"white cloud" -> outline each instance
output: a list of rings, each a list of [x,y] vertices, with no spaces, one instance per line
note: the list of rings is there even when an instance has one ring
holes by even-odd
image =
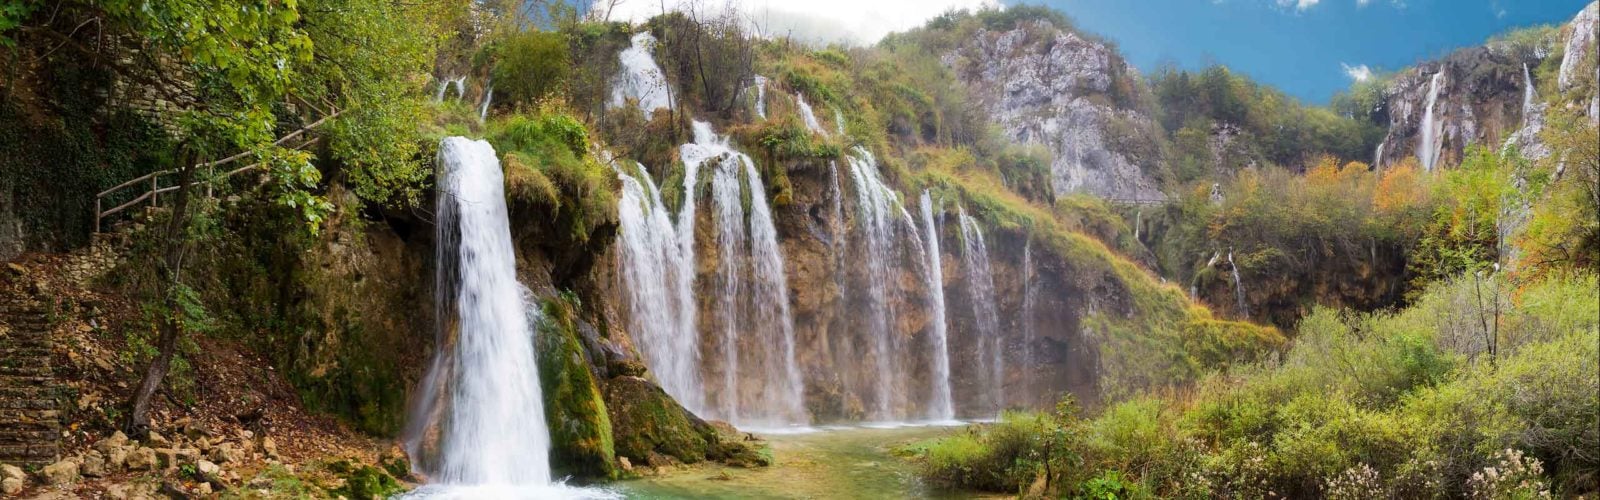
[[[1372,70],[1365,64],[1353,66],[1343,63],[1341,63],[1343,70],[1349,78],[1355,81],[1360,82],[1368,80],[1373,76]]]
[[[733,0],[727,3],[736,7],[748,17],[764,32],[771,35],[790,35],[805,40],[825,42],[842,41],[866,44],[874,43],[889,33],[903,31],[920,26],[929,19],[954,9],[976,9],[987,6],[998,6],[997,0]],[[622,0],[612,13],[612,19],[639,22],[662,13],[662,0]],[[689,5],[698,5],[703,11],[721,12],[726,3],[716,0],[665,0],[666,10],[676,10]]]
[[[1278,6],[1286,8],[1292,6],[1298,11],[1304,11],[1318,4],[1321,0],[1277,0]]]

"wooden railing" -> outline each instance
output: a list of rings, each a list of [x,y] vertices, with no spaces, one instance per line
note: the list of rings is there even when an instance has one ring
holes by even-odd
[[[183,187],[179,185],[161,186],[161,177],[178,174],[180,169],[168,169],[150,173],[114,186],[97,194],[95,201],[95,218],[94,233],[102,232],[102,221],[108,217],[135,207],[148,200],[150,207],[158,207],[161,194],[175,191]],[[197,171],[204,168],[208,173],[206,179],[190,182],[187,186],[194,186],[202,183],[206,185],[206,197],[213,197],[216,184],[236,175],[263,166],[262,162],[254,163],[214,176],[216,167],[223,166],[253,155],[254,151],[246,151],[218,160],[199,164],[192,167]],[[133,199],[109,209],[102,209],[106,198],[127,188],[147,185],[148,189]],[[280,147],[336,116],[336,112],[279,139],[272,144]],[[308,138],[290,149],[302,149],[316,142],[317,138]]]

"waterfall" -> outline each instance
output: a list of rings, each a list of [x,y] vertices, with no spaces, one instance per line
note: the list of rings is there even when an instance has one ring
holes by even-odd
[[[755,75],[754,80],[756,89],[755,110],[757,116],[763,120],[767,119],[766,106],[766,88],[768,81],[766,77],[759,75]]]
[[[701,356],[696,325],[696,303],[693,296],[694,267],[692,242],[695,198],[690,190],[686,190],[679,225],[675,228],[658,188],[642,165],[637,165],[638,179],[619,168],[617,173],[622,181],[622,198],[619,205],[619,269],[629,308],[629,325],[652,372],[663,389],[691,411],[704,411],[704,391],[700,375]],[[693,186],[695,171],[686,172],[686,184]]]
[[[436,92],[435,99],[436,102],[442,102],[448,89],[453,85],[456,89],[458,99],[463,98],[465,94],[465,87],[466,77],[463,76],[452,79],[443,79],[439,80],[439,87]]]
[[[443,102],[444,95],[449,86],[451,81],[446,79],[447,80],[438,80],[439,85],[436,92],[435,98],[435,102]]]
[[[1226,256],[1231,269],[1231,275],[1234,282],[1237,303],[1242,317],[1248,318],[1250,314],[1242,284],[1242,279],[1238,267],[1235,263],[1233,257],[1232,249]]]
[[[887,420],[897,418],[896,409],[903,404],[904,392],[895,388],[901,380],[897,354],[899,350],[895,329],[896,321],[890,287],[897,273],[896,218],[897,212],[903,211],[897,194],[881,180],[874,155],[859,145],[847,157],[857,193],[858,223],[864,245],[868,304],[866,312],[867,332],[873,352],[874,374],[874,405],[870,413],[874,420]]]
[[[803,402],[804,387],[798,366],[783,256],[761,177],[751,158],[733,149],[726,137],[718,136],[707,122],[694,122],[694,142],[680,146],[680,157],[685,167],[684,201],[674,226],[654,184],[640,166],[640,180],[619,169],[625,189],[620,209],[622,250],[620,266],[630,302],[631,324],[648,362],[664,389],[691,411],[742,425],[786,427],[808,423]],[[707,333],[717,351],[707,358],[699,350],[701,334],[694,283],[696,279],[695,230],[698,176],[703,169],[711,176],[711,207],[716,225],[717,262],[715,287],[717,331]],[[707,362],[714,363],[720,374],[709,387],[701,372]]]
[[[977,360],[979,377],[989,411],[998,414],[1005,404],[1003,388],[1002,344],[1000,334],[999,317],[995,301],[992,273],[983,233],[976,221],[960,209],[959,218],[964,247],[963,254],[977,329],[978,341]]]
[[[842,137],[847,136],[844,117],[838,108],[834,108],[834,116],[837,134]]]
[[[1436,123],[1435,108],[1439,90],[1440,81],[1444,74],[1444,70],[1442,66],[1439,71],[1435,73],[1431,79],[1423,117],[1420,126],[1419,141],[1417,149],[1419,160],[1426,171],[1432,171],[1438,159],[1442,145],[1442,139],[1440,135],[1442,124]]]
[[[805,124],[810,131],[824,136],[828,135],[827,131],[823,128],[814,112],[813,108],[805,101],[803,95],[797,93],[796,96],[797,107]]]
[[[485,121],[492,102],[493,94],[493,86],[487,88],[484,99],[480,108],[480,123]]]
[[[1023,286],[1022,312],[1020,317],[1023,342],[1021,355],[1022,365],[1026,369],[1022,370],[1024,394],[1029,398],[1033,397],[1034,391],[1033,383],[1035,378],[1029,375],[1037,368],[1033,349],[1037,338],[1037,334],[1034,322],[1034,315],[1038,300],[1037,293],[1038,287],[1034,286],[1035,269],[1031,251],[1031,238],[1024,247],[1022,270]],[[1136,241],[1138,229],[1136,221],[1135,236]],[[1142,217],[1142,210],[1136,218]]]
[[[939,227],[935,222],[933,204],[929,193],[926,189],[919,198],[925,237],[924,248],[927,260],[927,270],[925,274],[925,282],[931,307],[931,333],[932,337],[930,357],[932,361],[932,391],[927,415],[931,420],[946,421],[954,418],[953,398],[951,393],[948,339],[948,327],[946,319],[946,305],[943,284],[942,256],[939,239]]]
[[[1526,63],[1523,64],[1525,86],[1523,98],[1522,111],[1522,120],[1525,126],[1534,115],[1534,108],[1536,100],[1536,92],[1534,84],[1531,78],[1531,74]]]
[[[1382,166],[1387,139],[1386,139],[1378,145],[1375,152],[1374,161],[1371,166],[1375,169],[1380,169]]]
[[[657,40],[648,32],[640,32],[632,37],[630,47],[621,51],[618,56],[622,67],[621,72],[613,83],[610,107],[615,108],[625,106],[629,100],[636,101],[638,106],[647,116],[657,109],[671,109],[671,97],[669,87],[662,71],[653,58],[651,52]]]
[[[518,282],[501,166],[489,143],[452,136],[441,141],[438,156],[438,179],[435,307],[438,327],[435,357],[413,409],[405,443],[418,468],[432,483],[411,493],[409,497],[442,498],[521,497],[536,498],[613,498],[612,492],[572,488],[552,482],[549,458],[550,440],[545,418],[534,337],[539,315],[530,291]]]

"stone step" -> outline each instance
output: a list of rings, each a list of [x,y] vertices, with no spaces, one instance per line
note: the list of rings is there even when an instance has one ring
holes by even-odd
[[[57,408],[59,405],[55,400],[49,399],[18,399],[20,400],[0,401],[0,409],[22,409],[45,410]]]
[[[53,376],[29,376],[11,375],[0,373],[0,386],[11,387],[38,386],[55,386],[56,382]]]
[[[5,436],[12,432],[54,431],[58,431],[62,426],[58,418],[41,417],[37,418],[24,419],[5,421],[7,420],[0,420],[0,436]]]
[[[26,422],[48,423],[51,424],[59,422],[61,415],[61,411],[54,409],[43,410],[31,409],[0,409],[0,422],[15,422],[19,423]]]
[[[20,360],[35,363],[48,361],[52,354],[50,348],[40,345],[10,345],[12,346],[0,347],[0,363],[11,360]]]
[[[60,446],[53,442],[46,444],[16,445],[0,445],[0,462],[25,465],[35,465],[41,462],[54,462],[59,456]]]
[[[49,366],[8,366],[4,363],[0,363],[0,375],[5,375],[29,377],[49,377],[54,374]]]
[[[18,429],[9,429],[4,431],[0,431],[0,445],[15,444],[19,444],[24,445],[55,440],[60,433],[59,429],[52,430],[48,429],[34,429],[30,430]]]
[[[48,398],[52,396],[54,391],[52,387],[35,385],[37,386],[22,386],[18,387],[4,386],[0,386],[0,401],[6,401],[22,399],[31,399]],[[3,419],[5,414],[0,411],[0,419]]]

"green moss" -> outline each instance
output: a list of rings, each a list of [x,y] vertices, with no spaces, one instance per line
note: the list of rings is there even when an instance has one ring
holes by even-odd
[[[558,474],[595,478],[614,478],[616,474],[612,422],[590,369],[592,362],[585,356],[573,314],[573,304],[563,299],[547,299],[543,305],[544,315],[539,328],[540,359],[539,364],[547,421],[552,440],[551,463]]]
[[[706,459],[709,446],[707,434],[715,435],[708,425],[694,418],[661,389],[647,380],[639,377],[620,376],[606,381],[605,397],[615,433],[616,455],[628,457],[636,463],[648,463],[654,453],[669,456],[686,463],[696,463]]]
[[[351,499],[364,500],[389,498],[406,490],[397,480],[382,469],[368,465],[356,464],[341,460],[327,465],[328,471],[336,474],[344,481],[344,485],[330,492]]]

